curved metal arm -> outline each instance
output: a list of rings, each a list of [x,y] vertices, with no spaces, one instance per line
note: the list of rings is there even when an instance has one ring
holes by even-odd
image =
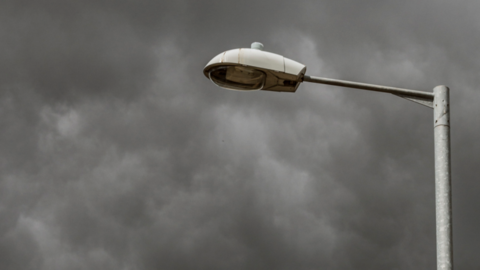
[[[399,88],[377,85],[361,83],[356,82],[333,79],[327,78],[317,77],[305,75],[303,79],[304,81],[323,84],[333,85],[346,87],[379,92],[390,93],[396,95],[414,102],[419,103],[428,107],[433,108],[434,93],[428,92]]]

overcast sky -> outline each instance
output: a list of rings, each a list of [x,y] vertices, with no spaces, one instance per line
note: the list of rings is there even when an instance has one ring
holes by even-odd
[[[439,84],[451,87],[454,264],[457,269],[479,269],[480,181],[480,105],[480,4],[479,0],[435,1],[318,0],[314,1],[214,1],[184,0],[104,1],[6,0],[0,10],[0,269],[68,270],[73,269],[176,270],[353,269],[436,269],[433,137],[433,110],[388,94],[303,83],[295,93],[256,92],[244,93],[220,89],[203,76],[203,67],[212,57],[228,49],[248,48],[253,41],[262,42],[267,50],[307,65],[307,75],[327,77],[429,91]]]

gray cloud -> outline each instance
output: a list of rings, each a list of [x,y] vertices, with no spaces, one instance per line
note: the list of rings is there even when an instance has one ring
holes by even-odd
[[[408,269],[436,267],[432,114],[431,110],[394,96],[305,83],[294,95],[263,92],[249,94],[220,90],[205,78],[201,71],[210,58],[224,50],[247,46],[254,41],[264,42],[266,49],[306,64],[308,74],[430,91],[435,85],[448,84],[452,90],[452,153],[455,268],[478,269],[476,228],[480,225],[476,192],[480,187],[475,181],[478,153],[476,116],[478,96],[477,12],[480,7],[475,1],[448,2],[348,1],[255,2],[179,1],[168,3],[157,1],[74,1],[10,1],[2,7],[0,66],[0,170],[0,269]]]

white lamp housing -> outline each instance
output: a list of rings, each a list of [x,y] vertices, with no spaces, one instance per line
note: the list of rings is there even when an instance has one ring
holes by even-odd
[[[214,57],[204,68],[204,75],[217,85],[223,88],[234,90],[261,90],[285,92],[295,92],[301,82],[306,70],[306,66],[297,62],[276,54],[262,51],[263,47],[262,43],[254,42],[251,49],[247,48],[235,49],[224,52]]]

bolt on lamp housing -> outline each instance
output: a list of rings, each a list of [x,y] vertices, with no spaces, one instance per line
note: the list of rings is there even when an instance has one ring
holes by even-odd
[[[285,92],[295,92],[301,82],[306,70],[305,65],[299,63],[279,55],[263,51],[263,44],[254,41],[251,49],[245,48],[229,50],[214,57],[205,67],[203,72],[205,76],[218,86],[226,89],[247,91],[256,90],[261,90]]]

